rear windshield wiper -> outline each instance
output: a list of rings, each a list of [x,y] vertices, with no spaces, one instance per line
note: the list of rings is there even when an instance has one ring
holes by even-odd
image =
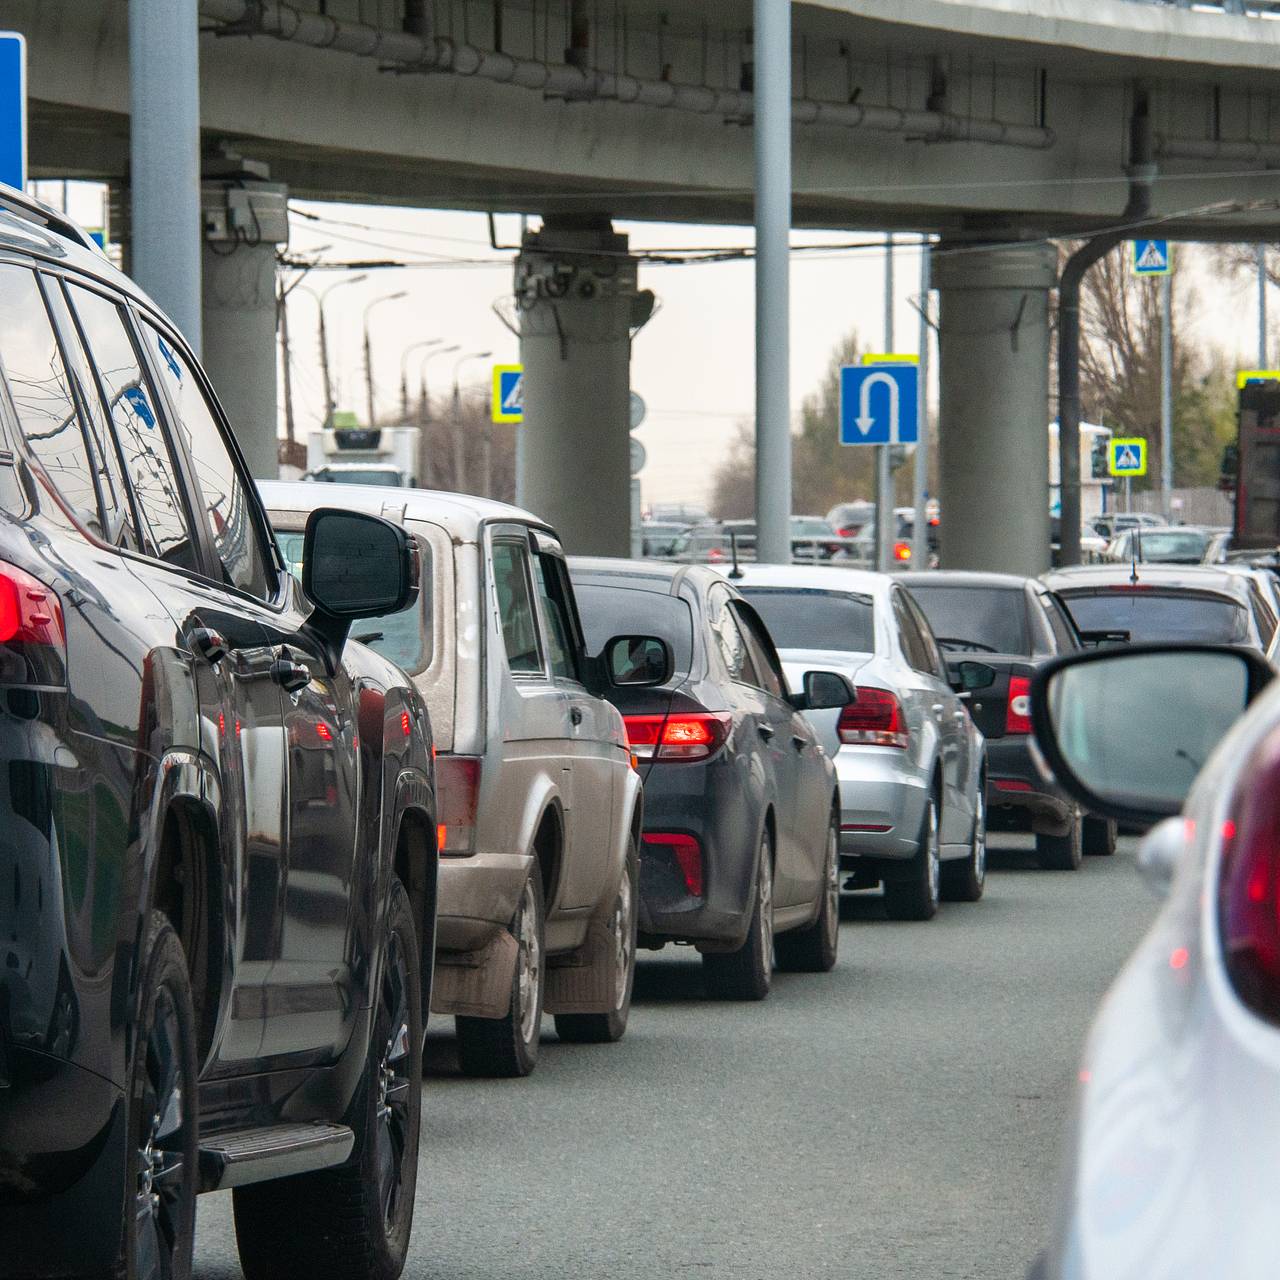
[[[954,651],[964,651],[994,653],[998,652],[997,648],[969,639],[946,637],[934,637],[942,648]]]

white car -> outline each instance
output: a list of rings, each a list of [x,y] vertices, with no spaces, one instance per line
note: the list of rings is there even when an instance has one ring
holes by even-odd
[[[1032,694],[1037,740],[1058,780],[1094,811],[1134,824],[1162,820],[1146,837],[1139,856],[1145,875],[1167,899],[1164,908],[1109,993],[1089,1036],[1080,1071],[1067,1174],[1050,1249],[1031,1271],[1040,1280],[1272,1280],[1280,1269],[1280,1223],[1273,1188],[1280,1157],[1280,682],[1267,689],[1232,728],[1242,708],[1272,679],[1271,667],[1255,652],[1216,646],[1165,646],[1085,652],[1043,669]]]

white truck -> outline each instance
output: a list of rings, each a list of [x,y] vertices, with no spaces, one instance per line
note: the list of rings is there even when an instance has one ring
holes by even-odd
[[[310,431],[307,443],[307,472],[303,478],[311,481],[391,487],[417,487],[421,433],[419,428],[410,426],[372,428],[336,425],[332,428]]]

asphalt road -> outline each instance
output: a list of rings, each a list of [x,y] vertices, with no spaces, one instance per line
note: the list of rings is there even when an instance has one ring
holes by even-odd
[[[1132,840],[1111,860],[1089,859],[1077,874],[1039,872],[1018,849],[1030,848],[1026,837],[997,837],[986,897],[977,905],[949,905],[929,924],[890,924],[874,894],[846,898],[839,965],[830,976],[777,975],[770,1000],[754,1007],[703,999],[696,955],[680,948],[642,959],[628,1036],[618,1046],[561,1047],[548,1019],[539,1069],[525,1082],[473,1082],[459,1077],[447,1019],[429,1035],[422,1163],[412,1250],[405,1276],[418,1280],[667,1280],[765,1280],[815,1277],[1018,1280],[1045,1239],[1080,1045],[1092,1011],[1156,908],[1133,868]],[[228,1194],[201,1200],[195,1274],[202,1280],[239,1280]]]

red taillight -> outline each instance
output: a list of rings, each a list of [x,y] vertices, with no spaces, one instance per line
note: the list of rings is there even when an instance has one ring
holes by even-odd
[[[911,545],[903,541],[897,541],[894,545],[894,559],[899,562],[909,562],[912,556]]]
[[[408,711],[402,711],[400,718],[400,723],[403,735],[408,738],[411,733],[411,718]]]
[[[692,762],[704,760],[714,755],[727,740],[732,718],[728,713],[675,713],[668,715],[628,715],[624,717],[630,748],[634,756],[640,761]]]
[[[839,528],[836,531],[839,536],[845,538],[852,538],[859,532],[859,528],[851,527]]]
[[[837,725],[837,732],[841,743],[852,745],[870,745],[906,748],[909,742],[909,733],[899,700],[892,692],[874,687],[859,687],[854,701],[842,709]]]
[[[688,893],[692,896],[701,897],[703,893],[703,866],[701,846],[696,838],[683,833],[658,833],[646,832],[643,837],[644,844],[670,850],[683,876]]]
[[[1280,733],[1272,733],[1246,766],[1230,805],[1231,818],[1222,826],[1223,854],[1218,894],[1218,916],[1227,973],[1238,995],[1247,1006],[1272,1022],[1280,1022]]]
[[[15,567],[0,561],[0,684],[64,684],[66,676],[66,639],[62,607],[56,594],[37,579]]]
[[[997,791],[1029,793],[1034,791],[1034,786],[1030,783],[1022,780],[997,778],[992,780],[994,786]]]
[[[1008,697],[1005,730],[1006,734],[1027,734],[1032,731],[1031,712],[1031,681],[1029,677],[1013,675],[1009,679]]]
[[[475,827],[481,771],[481,758],[441,753],[436,756],[435,767],[439,849],[442,854],[467,855],[475,852]]]
[[[332,731],[326,723],[322,722],[317,722],[315,727],[317,735],[322,741],[328,742],[332,741],[333,737]]]

